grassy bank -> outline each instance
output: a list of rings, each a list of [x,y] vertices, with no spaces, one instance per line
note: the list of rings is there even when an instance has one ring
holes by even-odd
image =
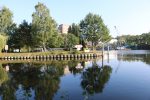
[[[38,52],[24,53],[0,53],[0,57],[7,57],[5,56],[9,57],[8,56],[12,57],[21,56],[38,56],[36,55],[40,56],[53,55],[57,55],[70,54],[85,54],[85,52],[83,51],[51,51],[47,52]],[[101,52],[95,51],[94,52],[92,51],[88,53],[99,53]]]

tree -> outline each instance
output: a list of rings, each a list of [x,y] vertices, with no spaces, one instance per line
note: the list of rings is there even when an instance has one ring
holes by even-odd
[[[69,33],[67,34],[67,38],[65,42],[66,42],[66,47],[69,49],[73,48],[73,46],[79,43],[79,39],[74,35]]]
[[[69,25],[68,33],[74,34],[75,36],[80,37],[80,26],[74,23],[70,26]]]
[[[4,7],[0,10],[0,33],[4,33],[2,34],[6,35],[8,27],[11,26],[12,22],[12,18],[13,14],[12,13],[8,8]]]
[[[109,40],[110,38],[109,31],[107,27],[104,23],[101,17],[101,16],[94,14],[90,13],[87,15],[86,16],[80,23],[80,26],[82,33],[86,35],[87,39],[87,40],[92,42],[92,46],[95,47],[96,47],[96,45],[100,42],[105,42]]]
[[[2,48],[3,50],[6,44],[7,38],[6,36],[0,35],[0,53],[2,50]]]
[[[121,40],[119,40],[120,43],[118,44],[122,45],[126,45],[129,47],[127,48],[134,49],[140,49],[149,50],[150,48],[150,40],[149,42],[150,38],[150,33],[144,33],[140,35],[124,35],[116,37]]]
[[[64,45],[64,38],[60,35],[54,34],[48,41],[48,47],[54,48],[63,47]]]
[[[29,52],[31,50],[29,50],[32,45],[33,44],[32,41],[31,26],[31,24],[28,24],[28,22],[24,20],[19,26],[18,28],[16,25],[17,24],[13,24],[11,25],[13,26],[9,27],[8,32],[9,37],[8,41],[8,45],[12,48],[14,49],[15,48],[19,48],[19,49],[23,48],[28,49]]]
[[[19,47],[18,43],[19,44],[18,38],[17,29],[18,29],[16,24],[14,22],[8,29],[8,34],[7,32],[8,38],[7,44],[9,45],[9,49],[18,48]]]
[[[28,24],[28,22],[24,20],[19,26],[17,30],[17,35],[20,46],[20,47],[24,47],[28,49],[28,51],[30,51],[30,47],[31,47],[33,43],[32,42],[31,28],[31,24]]]
[[[52,18],[50,15],[49,9],[43,4],[42,3],[38,3],[35,7],[35,10],[37,10],[33,13],[32,18],[33,18],[32,21],[32,34],[34,38],[33,37],[34,41],[34,44],[39,47],[41,47],[42,46],[45,52],[46,50],[49,39],[53,36],[55,35],[53,34],[57,34],[56,27],[56,23]]]

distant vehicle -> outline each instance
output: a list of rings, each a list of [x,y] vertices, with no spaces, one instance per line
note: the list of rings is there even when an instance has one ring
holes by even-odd
[[[115,49],[120,50],[125,50],[127,48],[124,46],[120,46],[122,47],[118,47]]]
[[[20,50],[18,49],[14,49],[13,52],[20,52]]]

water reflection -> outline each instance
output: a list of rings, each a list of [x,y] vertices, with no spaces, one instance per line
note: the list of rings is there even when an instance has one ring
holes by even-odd
[[[82,72],[83,68],[84,70],[85,62],[84,61],[80,62],[76,61],[70,61],[68,62],[69,70],[73,75],[75,75]]]
[[[117,60],[118,58],[119,62],[120,60],[125,61],[132,62],[135,61],[133,62],[137,61],[141,61],[149,65],[150,65],[150,60],[149,60],[150,58],[150,54],[118,54]]]
[[[105,86],[105,84],[109,81],[111,73],[112,73],[112,68],[109,66],[105,65],[100,67],[100,66],[95,63],[97,62],[93,62],[92,67],[87,68],[84,72],[83,70],[82,77],[81,85],[84,91],[83,94],[86,95],[90,95],[88,94],[92,95],[96,93],[100,93],[104,91],[103,90]]]
[[[1,63],[0,66],[0,85],[6,81],[8,80],[8,76],[7,71],[5,68],[4,69]]]
[[[45,64],[34,64],[30,63],[26,64],[9,64],[9,73],[7,73],[5,69],[2,67],[0,67],[0,79],[1,85],[0,90],[0,94],[4,100],[8,100],[19,99],[33,98],[37,100],[51,100],[55,93],[59,89],[60,77],[61,76],[64,74],[64,70],[63,63],[57,62],[53,62],[49,65]],[[8,80],[8,76],[9,74],[9,78]],[[34,95],[33,93],[34,90]]]
[[[110,66],[101,66],[101,67],[94,62],[92,63],[92,67],[85,68],[87,62],[83,61],[51,61],[49,64],[45,63],[39,64],[41,63],[18,63],[4,64],[0,64],[0,97],[4,100],[20,100],[24,99],[37,100],[52,100],[54,96],[58,91],[61,86],[60,84],[61,80],[60,78],[69,73],[73,75],[77,75],[77,74],[82,76],[81,81],[81,86],[85,95],[85,93],[92,94],[102,92],[105,85],[108,81],[109,80],[112,69]]]

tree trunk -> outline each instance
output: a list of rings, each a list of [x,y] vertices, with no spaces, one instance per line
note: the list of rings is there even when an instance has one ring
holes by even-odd
[[[92,42],[92,49],[94,52],[95,48],[94,45],[95,47],[93,40]]]
[[[43,49],[45,53],[47,50],[44,42],[43,45]]]
[[[32,51],[31,50],[29,45],[28,48],[28,52]]]
[[[92,51],[93,49],[93,40],[92,42]]]

